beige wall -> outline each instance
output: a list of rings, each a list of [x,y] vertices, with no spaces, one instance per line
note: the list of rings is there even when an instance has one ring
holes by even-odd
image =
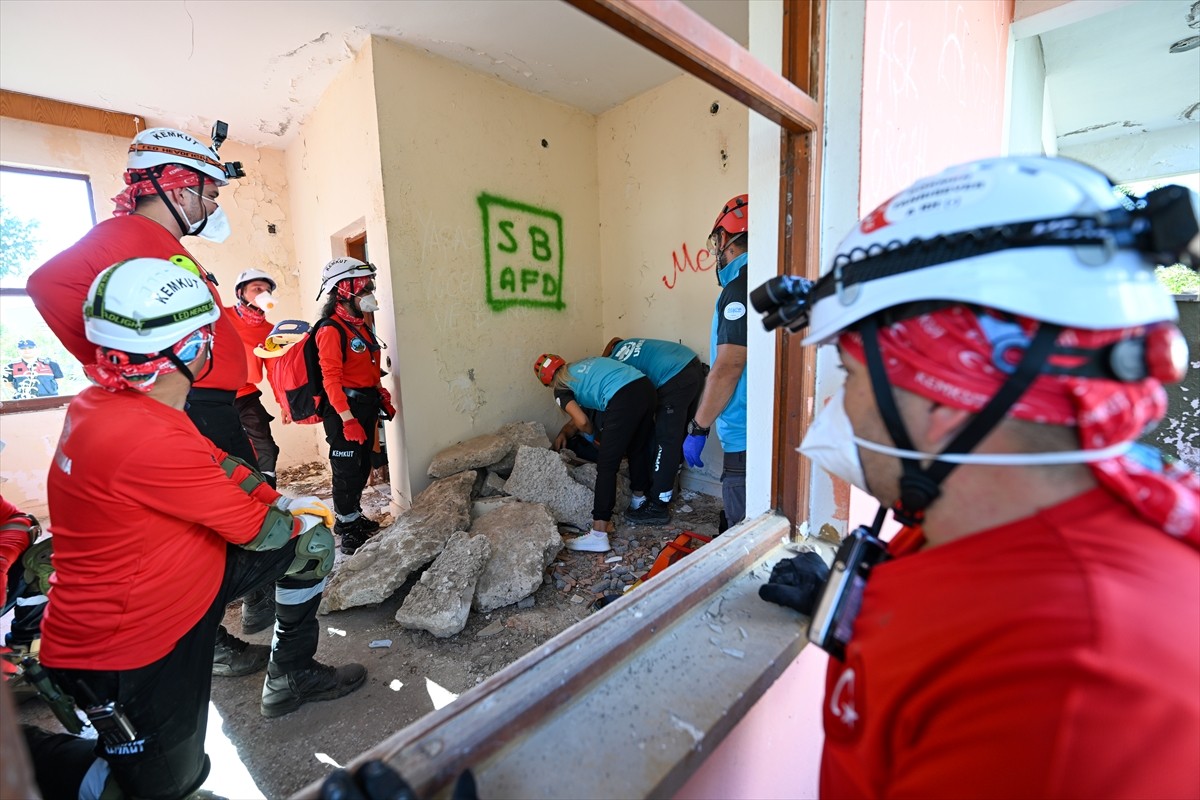
[[[548,392],[533,376],[531,366],[538,353],[552,350],[571,360],[596,352],[602,346],[601,291],[597,204],[596,125],[594,116],[525,92],[452,63],[376,38],[372,43],[379,136],[396,329],[389,350],[399,375],[412,488],[415,493],[429,483],[425,472],[434,453],[458,441],[492,431],[509,421],[540,420],[555,432],[563,421]],[[492,307],[489,302],[480,196],[484,193],[557,214],[561,219],[562,245],[561,309],[547,306]],[[531,254],[528,226],[542,227],[550,235],[552,255],[546,269],[557,265],[557,222],[547,217],[489,206],[493,227],[498,215],[514,223],[511,229],[519,249],[508,257],[492,247],[493,267],[497,273],[505,263],[521,268],[544,267]],[[543,300],[540,282],[521,297]],[[508,242],[494,235],[493,244]]]
[[[219,246],[191,237],[185,241],[186,248],[219,277],[221,294],[227,303],[233,302],[233,281],[241,270],[254,266],[277,275],[282,308],[277,317],[299,310],[292,244],[284,223],[288,209],[288,191],[282,152],[266,149],[256,150],[229,140],[221,151],[226,160],[242,160],[248,176],[221,191],[221,203],[229,215],[233,232],[227,241]],[[109,218],[113,207],[110,198],[121,189],[128,139],[7,118],[0,118],[0,161],[8,165],[86,173],[91,179],[97,221]],[[45,478],[65,412],[61,409],[0,416],[0,437],[7,443],[0,457],[0,474],[4,496],[32,513],[44,513]],[[317,457],[315,439],[309,431],[284,430],[277,422],[275,433],[283,451],[280,467],[302,462]],[[277,236],[267,234],[267,223],[278,225]],[[273,399],[267,399],[268,408],[274,411]]]
[[[686,74],[602,114],[597,121],[597,156],[599,167],[600,261],[603,298],[603,330],[587,344],[596,353],[611,337],[646,337],[682,341],[710,364],[709,343],[713,307],[719,292],[713,263],[706,251],[707,238],[719,211],[730,198],[748,190],[748,112],[744,106]],[[703,474],[710,481],[720,481],[719,441],[711,436]],[[720,105],[717,114],[711,114],[712,103]]]

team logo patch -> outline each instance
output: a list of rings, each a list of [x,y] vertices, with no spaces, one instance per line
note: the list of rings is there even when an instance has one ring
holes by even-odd
[[[823,713],[826,736],[835,741],[847,742],[856,739],[861,733],[866,712],[864,686],[865,678],[861,657],[852,653],[846,665],[839,674],[831,690],[827,691]]]
[[[731,321],[739,319],[745,316],[747,311],[746,306],[740,302],[732,302],[725,306],[723,313],[724,318]]]
[[[363,353],[367,348],[365,341],[359,337],[355,337],[349,342],[349,346],[352,351],[356,353]]]

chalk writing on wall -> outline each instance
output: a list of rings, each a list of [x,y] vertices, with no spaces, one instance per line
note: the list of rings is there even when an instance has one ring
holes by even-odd
[[[561,216],[555,212],[481,192],[477,199],[482,213],[484,255],[488,303],[495,312],[513,306],[543,307],[558,310],[565,308],[562,298],[563,260],[563,236]]]
[[[683,243],[680,249],[672,252],[672,258],[673,266],[670,274],[661,276],[662,281],[669,290],[674,288],[681,273],[689,272],[705,272],[713,269],[715,263],[707,249],[702,247],[697,249],[694,261],[689,251],[687,244]],[[682,250],[682,261],[680,256]]]

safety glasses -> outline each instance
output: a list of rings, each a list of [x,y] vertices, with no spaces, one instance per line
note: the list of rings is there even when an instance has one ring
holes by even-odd
[[[213,333],[208,325],[192,333],[177,345],[175,352],[178,358],[185,364],[190,364],[203,352],[210,350],[213,339]]]

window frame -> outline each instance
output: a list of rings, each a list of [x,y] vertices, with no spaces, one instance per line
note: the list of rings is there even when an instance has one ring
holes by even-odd
[[[91,221],[90,227],[97,225],[94,190],[90,175],[61,169],[31,167],[0,162],[0,172],[5,172],[53,178],[79,180],[83,182],[87,193],[87,205]],[[12,414],[47,410],[67,406],[76,395],[72,394],[24,399],[10,399],[0,400],[0,416]],[[0,298],[11,297],[23,297],[31,299],[26,288],[0,287]]]

